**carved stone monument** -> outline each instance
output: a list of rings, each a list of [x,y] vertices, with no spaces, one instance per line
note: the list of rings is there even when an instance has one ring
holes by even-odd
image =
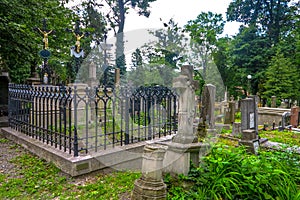
[[[189,171],[191,166],[191,161],[195,166],[199,166],[199,152],[205,152],[210,146],[206,144],[198,143],[198,139],[196,135],[193,130],[193,125],[195,110],[195,85],[196,83],[193,79],[193,66],[182,66],[180,76],[174,79],[173,83],[173,87],[177,89],[179,94],[179,102],[178,125],[178,131],[176,135],[171,142],[165,143],[168,147],[164,161],[164,171],[177,174],[183,174],[187,175]]]
[[[191,66],[184,66],[181,68],[181,72],[180,76],[175,79],[173,83],[173,87],[176,89],[179,94],[179,100],[178,123],[178,131],[176,135],[173,140],[173,142],[181,143],[186,144],[197,142],[197,138],[193,131],[193,124],[195,112],[195,87],[196,83],[193,79],[193,67]]]
[[[236,105],[235,101],[230,101],[229,104],[227,111],[225,113],[225,117],[224,124],[232,124],[235,120],[235,103]]]
[[[164,146],[155,144],[145,145],[144,150],[142,164],[142,177],[135,181],[133,190],[131,198],[133,200],[142,200],[146,199],[151,200],[161,200],[166,199],[166,191],[167,187],[162,178],[163,160],[165,155],[166,149]]]

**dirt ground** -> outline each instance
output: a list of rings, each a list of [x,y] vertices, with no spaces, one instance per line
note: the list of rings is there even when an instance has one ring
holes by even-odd
[[[15,158],[22,155],[30,153],[30,152],[22,147],[23,146],[18,145],[12,141],[9,140],[4,137],[3,137],[0,132],[0,173],[6,175],[11,178],[18,178],[17,167],[11,162],[10,161]],[[76,177],[72,177],[69,175],[63,172],[59,172],[59,175],[67,177],[68,182],[71,184],[77,185],[78,186],[88,184],[94,182],[96,182],[97,178],[96,178],[98,174],[108,174],[112,172],[114,170],[108,169],[107,169],[95,172],[89,174]],[[123,193],[125,194],[120,195],[120,199],[123,200],[129,200],[131,195],[127,193]]]

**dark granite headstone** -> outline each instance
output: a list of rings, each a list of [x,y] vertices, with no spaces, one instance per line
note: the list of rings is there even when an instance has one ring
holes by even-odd
[[[8,126],[8,85],[10,81],[9,80],[8,74],[1,74],[0,77],[0,127],[3,127]]]

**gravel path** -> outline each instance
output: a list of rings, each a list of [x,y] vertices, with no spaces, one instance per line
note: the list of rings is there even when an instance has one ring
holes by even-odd
[[[3,136],[2,136],[0,132],[0,174],[3,174],[11,178],[19,178],[20,174],[17,172],[18,168],[18,167],[13,164],[15,163],[10,162],[10,161],[19,156],[30,153],[29,151],[25,149],[21,146],[7,139]],[[89,174],[76,177],[73,177],[73,178],[69,175],[63,172],[59,172],[59,175],[63,176],[67,178],[69,184],[73,184],[77,186],[89,184],[97,181],[97,174],[101,173],[102,174],[108,174],[112,172],[114,170],[109,169],[105,169],[105,170],[94,172]],[[130,193],[126,192],[126,193],[121,194],[119,198],[122,200],[130,200]]]
[[[28,151],[11,141],[5,138],[0,134],[0,173],[8,175],[13,178],[14,177],[17,175],[15,165],[11,162],[9,161],[11,160],[18,156],[20,156],[26,153],[28,153]]]

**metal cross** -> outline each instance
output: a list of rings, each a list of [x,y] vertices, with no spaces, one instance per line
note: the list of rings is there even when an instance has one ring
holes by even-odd
[[[75,29],[74,30],[66,29],[68,32],[72,32],[76,38],[75,49],[77,53],[80,53],[81,52],[80,43],[80,39],[84,37],[84,36],[88,36],[89,34],[88,32],[84,33],[80,31],[80,22],[81,21],[77,20],[75,25]]]
[[[44,45],[43,47],[44,49],[48,49],[48,36],[53,33],[53,30],[48,30],[47,27],[46,19],[44,17],[43,22],[43,29],[41,30],[40,28],[36,28],[39,32],[43,34],[43,41]]]

